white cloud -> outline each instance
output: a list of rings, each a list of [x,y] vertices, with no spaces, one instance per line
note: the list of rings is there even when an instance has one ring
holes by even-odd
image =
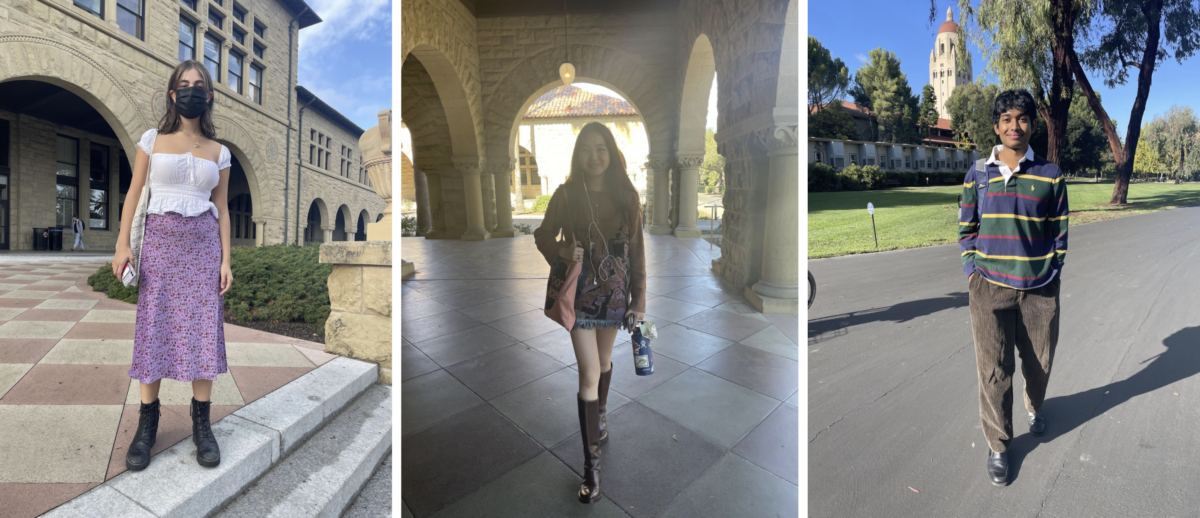
[[[379,34],[390,34],[391,26],[391,0],[313,0],[309,2],[313,10],[322,18],[322,22],[300,31],[300,43],[301,61],[312,55],[319,54],[327,48],[347,39],[360,40],[367,40]],[[385,43],[390,45],[390,36]]]
[[[854,56],[862,63],[865,64],[869,64],[870,60],[868,56],[867,56],[863,54],[859,53]]]

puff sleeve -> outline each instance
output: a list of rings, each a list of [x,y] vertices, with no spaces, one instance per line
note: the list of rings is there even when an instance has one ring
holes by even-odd
[[[151,155],[156,135],[157,135],[157,129],[152,128],[143,133],[137,145],[147,156]]]
[[[226,146],[222,145],[218,162],[218,170],[223,170],[231,167],[231,154]]]

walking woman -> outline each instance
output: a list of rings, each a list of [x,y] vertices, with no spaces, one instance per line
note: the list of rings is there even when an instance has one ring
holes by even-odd
[[[534,233],[536,245],[548,262],[582,262],[582,286],[577,288],[575,300],[576,322],[570,334],[579,372],[578,413],[584,449],[584,480],[578,495],[582,503],[593,503],[599,499],[600,445],[607,440],[606,404],[612,373],[611,359],[614,341],[619,330],[628,319],[642,320],[645,309],[645,267],[639,196],[627,174],[624,159],[610,130],[597,121],[583,126],[576,140],[568,180],[554,192],[541,225]],[[565,240],[557,240],[561,230]]]
[[[149,181],[150,191],[139,270],[139,290],[133,358],[129,376],[139,380],[141,400],[139,426],[127,453],[126,467],[134,472],[148,467],[161,413],[158,395],[162,377],[192,383],[191,415],[199,465],[212,468],[220,463],[220,452],[209,421],[212,385],[219,374],[228,372],[223,331],[223,297],[232,283],[230,263],[230,227],[227,198],[231,158],[229,149],[213,140],[216,136],[212,118],[214,87],[207,68],[195,60],[180,62],[169,79],[166,110],[158,128],[146,131],[139,140],[132,179],[122,216],[113,269],[118,278],[132,256],[130,232],[144,183]]]

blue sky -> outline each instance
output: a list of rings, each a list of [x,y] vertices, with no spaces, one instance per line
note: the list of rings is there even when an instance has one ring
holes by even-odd
[[[710,91],[706,122],[706,128],[716,130],[717,108],[717,84],[715,77]],[[625,99],[621,94],[603,86],[589,83],[575,83],[572,85],[587,91],[618,98]]]
[[[929,53],[932,49],[938,26],[944,21],[946,8],[953,6],[956,22],[958,17],[957,1],[938,0],[937,19],[932,25],[928,23],[929,0],[906,0],[907,9],[896,8],[896,0],[844,0],[837,2],[808,2],[808,34],[818,39],[834,56],[843,60],[853,75],[867,57],[870,50],[880,47],[895,52],[914,92],[918,94],[927,81]],[[1200,110],[1200,97],[1195,95],[1195,85],[1200,78],[1200,53],[1180,64],[1169,58],[1155,73],[1142,124],[1160,114],[1164,114],[1173,104],[1190,105],[1193,109]],[[1117,119],[1119,132],[1123,140],[1136,93],[1137,75],[1134,70],[1126,84],[1110,90],[1104,86],[1100,75],[1088,69],[1088,79],[1097,90],[1110,117]],[[985,64],[978,48],[970,44],[974,72],[977,78],[984,73]]]
[[[365,130],[378,125],[377,112],[392,107],[392,9],[390,0],[307,0],[308,4],[324,21],[300,31],[298,84],[306,88]]]

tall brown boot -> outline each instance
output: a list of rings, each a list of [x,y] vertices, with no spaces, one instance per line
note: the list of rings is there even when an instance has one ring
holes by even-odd
[[[599,444],[605,444],[608,438],[608,432],[606,424],[606,408],[607,400],[612,374],[612,365],[610,361],[610,369],[606,372],[601,372],[599,380],[598,396],[599,420]]]
[[[579,419],[584,450],[585,463],[583,480],[578,495],[580,502],[589,504],[598,501],[600,497],[600,478],[599,405],[598,401],[586,401],[577,395]]]

